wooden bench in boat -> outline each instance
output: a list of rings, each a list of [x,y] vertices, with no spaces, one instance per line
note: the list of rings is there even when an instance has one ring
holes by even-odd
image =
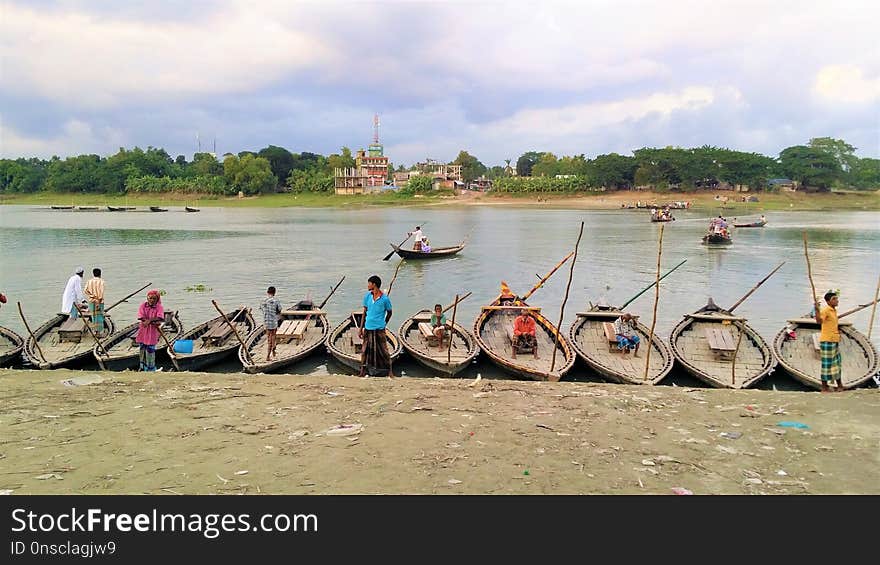
[[[814,350],[821,359],[820,333],[816,332],[812,334],[812,341]]]
[[[609,352],[613,353],[616,352],[623,352],[624,350],[617,347],[618,344],[616,335],[613,324],[610,322],[603,322],[603,328],[605,336],[608,342],[609,348]]]
[[[723,358],[731,356],[736,350],[736,342],[729,330],[721,328],[707,328],[705,330],[705,335],[709,346],[712,351]]]
[[[63,322],[57,330],[59,341],[80,342],[82,338],[83,333],[87,331],[84,327],[84,319],[80,317],[78,318],[69,318]]]
[[[418,322],[418,328],[421,334],[425,339],[429,347],[437,346],[438,347],[442,345],[442,343],[438,337],[434,333],[434,329],[430,322]],[[445,328],[444,337],[450,334],[448,328]]]
[[[223,320],[216,320],[201,337],[204,345],[220,345],[232,334],[232,330],[228,324]]]
[[[288,343],[293,340],[299,340],[303,339],[304,335],[308,328],[309,324],[309,320],[285,320],[280,325],[276,333],[276,339],[278,343]]]

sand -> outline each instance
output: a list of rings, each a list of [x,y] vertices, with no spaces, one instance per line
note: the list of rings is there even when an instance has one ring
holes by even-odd
[[[880,493],[877,472],[880,467],[880,394],[876,388],[833,394],[576,383],[399,378],[319,377],[272,375],[1,370],[0,381],[0,491],[10,493],[112,494],[117,493],[185,494],[368,493],[482,493],[505,494],[620,493],[669,494],[679,487],[697,494]],[[809,429],[778,427],[783,420],[804,423]]]

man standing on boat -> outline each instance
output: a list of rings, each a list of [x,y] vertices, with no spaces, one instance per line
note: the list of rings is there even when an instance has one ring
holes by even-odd
[[[80,314],[80,305],[86,305],[86,299],[82,285],[82,277],[85,269],[81,266],[76,268],[75,273],[68,280],[63,294],[61,312],[67,314],[74,319],[78,318]]]
[[[359,331],[359,335],[363,341],[360,373],[361,377],[386,374],[390,378],[394,378],[391,360],[387,345],[386,326],[392,315],[392,305],[390,299],[381,289],[381,278],[373,274],[368,280],[368,292],[364,295],[363,304],[363,325]]]
[[[824,298],[827,306],[820,308],[818,302],[815,304],[816,312],[816,321],[821,327],[820,337],[821,375],[821,392],[831,392],[829,384],[833,379],[837,385],[836,391],[843,391],[842,376],[842,361],[839,348],[840,336],[838,322],[838,316],[836,308],[839,303],[839,291],[830,290],[825,293]]]
[[[623,315],[617,318],[613,324],[619,350],[623,350],[624,354],[629,352],[632,347],[634,350],[634,356],[637,357],[640,343],[640,339],[634,328],[634,319],[632,315],[628,313],[624,313]]]
[[[88,300],[92,328],[95,334],[100,337],[103,333],[105,329],[104,318],[104,303],[105,283],[101,276],[101,268],[93,268],[93,278],[87,282],[84,292]]]
[[[414,236],[413,250],[418,251],[422,251],[422,245],[423,233],[420,226],[416,226],[415,231],[407,233],[409,235]]]
[[[263,313],[267,339],[267,348],[266,361],[270,361],[270,357],[274,358],[276,355],[276,336],[280,317],[282,310],[281,302],[275,297],[276,289],[273,285],[267,288],[267,298],[261,303],[260,308]]]

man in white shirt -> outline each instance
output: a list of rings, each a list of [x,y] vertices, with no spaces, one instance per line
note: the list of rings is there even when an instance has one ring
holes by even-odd
[[[84,267],[76,267],[75,274],[70,277],[66,285],[63,295],[61,312],[68,314],[75,319],[80,315],[79,304],[84,304],[86,300],[82,285],[82,278],[84,271]]]
[[[414,236],[414,243],[413,250],[417,251],[421,251],[422,245],[423,233],[420,226],[416,226],[416,230],[408,234]]]

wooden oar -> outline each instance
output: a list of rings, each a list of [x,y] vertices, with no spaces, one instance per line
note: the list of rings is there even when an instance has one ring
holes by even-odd
[[[650,360],[651,354],[653,347],[653,340],[657,317],[657,310],[659,299],[660,288],[659,287],[661,267],[662,246],[665,224],[661,223],[659,234],[658,243],[657,272],[655,284],[655,298],[653,306],[652,320],[647,341],[647,347],[645,363],[644,376],[645,381],[649,380]]]
[[[217,311],[218,311],[229,326],[233,331],[241,346],[249,363],[253,364],[253,360],[248,349],[245,344],[234,325],[230,321],[225,314],[220,308],[216,301],[212,299],[212,303]],[[241,310],[244,310],[243,306]]]
[[[447,365],[451,364],[451,351],[452,343],[454,338],[455,330],[455,321],[457,309],[457,305],[460,301],[459,296],[457,293],[453,306],[453,312],[449,336],[449,342],[447,352]],[[441,345],[442,347],[442,340]]]
[[[456,295],[456,299],[453,303],[442,310],[441,313],[442,314],[449,310],[449,309],[453,308],[459,303],[463,301],[467,298],[473,293],[469,291],[468,293],[462,296]]]
[[[168,339],[161,327],[162,326],[157,326],[160,335],[163,339],[166,344],[171,359],[176,371],[180,372],[180,368],[178,364],[176,355],[171,344]]]
[[[322,309],[345,279],[347,277],[343,276],[337,284],[333,288],[330,293],[318,307],[318,309]]]
[[[776,272],[786,263],[783,261],[765,277],[760,281],[731,307],[727,311],[732,313],[734,309],[738,307],[742,303]]]
[[[548,273],[528,292],[522,297],[515,302],[523,302],[526,300],[546,282],[566,261],[572,257],[576,253],[572,251],[563,259]]]
[[[43,363],[47,361],[38,343],[38,341],[34,334],[30,328],[28,323],[24,316],[20,302],[17,302],[19,312],[22,320],[31,338],[34,342],[36,349],[43,361]]]
[[[876,299],[868,303],[860,305],[839,315],[838,319],[848,316],[854,313],[862,310],[873,305],[877,304],[880,299]]]
[[[127,299],[131,297],[145,289],[151,285],[152,285],[152,282],[148,282],[147,284],[123,298],[104,310],[105,314],[113,308],[123,302],[127,301]]]
[[[383,258],[383,262],[389,260],[391,257],[397,250],[400,247],[411,237],[412,237],[413,233],[409,233],[409,234],[401,243],[396,246],[391,246],[395,248],[387,255]],[[429,222],[423,222],[417,225],[420,227],[427,224]]]
[[[868,330],[867,336],[870,341],[873,328],[876,310],[876,305],[880,297],[880,278],[878,278],[878,284],[875,293],[874,307],[872,310]]]
[[[685,259],[666,273],[659,278],[659,280],[656,280],[637,294],[623,304],[619,308],[620,310],[624,310],[626,306],[633,302],[638,298],[645,292],[652,288],[661,280],[676,270],[688,260]]]
[[[548,373],[548,380],[551,379],[550,375],[555,367],[555,362],[559,341],[559,328],[562,326],[565,306],[567,301],[571,284],[579,246],[583,232],[584,227],[584,223],[582,220],[579,233],[574,250],[574,258],[571,266],[570,273],[563,301],[560,310],[560,316],[558,325],[556,326],[553,353],[552,355],[550,371]]]
[[[807,237],[806,230],[801,233],[803,237],[804,251],[806,262],[808,278],[810,285],[814,304],[815,316],[817,322],[821,323],[819,320],[820,307],[816,293],[815,287],[812,276],[810,260],[808,254]]]

